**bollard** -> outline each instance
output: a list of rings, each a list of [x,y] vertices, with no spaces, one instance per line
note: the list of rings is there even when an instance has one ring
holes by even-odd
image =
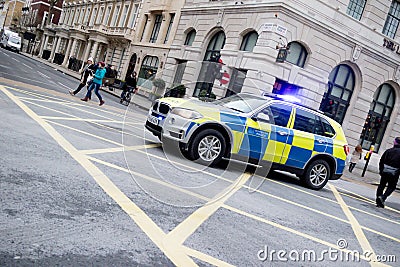
[[[370,148],[370,149],[366,154],[364,158],[366,161],[363,171],[361,176],[364,177],[365,173],[367,168],[372,154],[374,150],[374,146],[372,144]]]

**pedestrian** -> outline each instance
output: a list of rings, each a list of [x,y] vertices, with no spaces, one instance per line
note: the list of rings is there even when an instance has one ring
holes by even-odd
[[[354,150],[350,159],[349,168],[349,172],[352,172],[354,168],[359,161],[362,157],[362,149],[361,145],[357,145]]]
[[[134,71],[127,77],[125,82],[122,88],[123,92],[121,93],[120,102],[122,104],[125,99],[126,94],[129,90],[131,93],[136,91],[137,87],[137,75],[135,71]]]
[[[74,90],[70,90],[69,92],[71,95],[75,95],[87,84],[89,77],[92,77],[94,72],[95,72],[96,68],[92,57],[88,58],[87,62],[81,74],[80,84],[79,84],[77,89],[73,91]]]
[[[396,137],[394,141],[394,146],[391,148],[386,150],[382,155],[379,164],[379,172],[381,177],[380,182],[376,192],[376,203],[378,207],[384,208],[384,203],[386,200],[392,193],[396,188],[397,183],[399,179],[400,169],[400,137]],[[383,192],[387,184],[387,187],[384,193]]]
[[[93,82],[90,85],[87,92],[86,96],[82,99],[80,100],[85,101],[89,101],[87,100],[91,99],[91,92],[93,89],[100,102],[99,106],[101,106],[105,103],[102,98],[99,92],[99,90],[102,84],[102,81],[105,75],[106,71],[104,67],[105,67],[105,63],[103,62],[99,62],[98,67],[98,68],[95,73],[93,78]]]

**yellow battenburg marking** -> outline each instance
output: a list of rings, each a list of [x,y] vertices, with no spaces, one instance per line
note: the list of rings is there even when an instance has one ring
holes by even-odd
[[[232,131],[233,140],[232,149],[232,153],[236,153],[235,154],[239,152],[243,138],[244,138],[244,132]]]
[[[280,163],[281,159],[282,152],[284,149],[286,144],[284,143],[278,142],[274,140],[269,140],[263,159],[264,160],[271,161],[276,163]]]
[[[294,131],[292,146],[297,147],[303,148],[309,150],[313,150],[314,148],[314,141],[315,135],[310,133],[305,132],[296,130],[292,130]]]

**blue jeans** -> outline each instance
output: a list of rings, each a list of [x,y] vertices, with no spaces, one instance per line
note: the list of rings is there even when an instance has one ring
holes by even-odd
[[[91,99],[91,93],[94,88],[94,91],[99,100],[102,101],[102,98],[99,92],[100,86],[100,85],[101,84],[93,83],[89,86],[86,96],[87,98]]]

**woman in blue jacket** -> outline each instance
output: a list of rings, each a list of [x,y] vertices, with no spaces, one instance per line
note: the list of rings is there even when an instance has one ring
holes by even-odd
[[[85,101],[89,101],[87,100],[91,99],[91,92],[94,88],[94,91],[100,102],[99,106],[101,106],[105,103],[102,98],[99,92],[100,86],[102,85],[102,81],[105,75],[106,71],[104,62],[99,62],[98,64],[99,68],[96,71],[92,82],[88,89],[86,96],[82,99],[80,100]]]

